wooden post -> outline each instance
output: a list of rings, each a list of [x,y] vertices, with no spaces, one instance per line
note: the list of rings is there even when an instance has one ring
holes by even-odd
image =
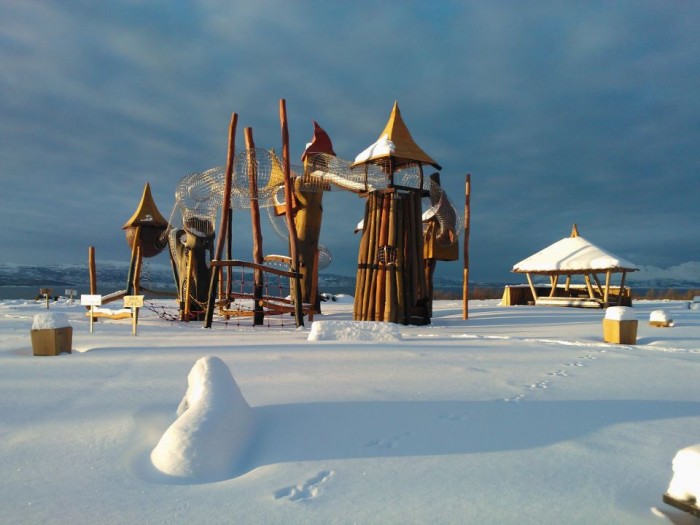
[[[97,293],[96,268],[95,263],[95,248],[92,246],[90,246],[88,252],[88,267],[89,271],[90,293],[92,295],[96,295]]]
[[[530,273],[528,272],[526,275],[529,285],[535,304],[537,303],[538,298],[537,293],[532,280]]]
[[[385,294],[386,290],[387,272],[387,263],[385,258],[387,254],[386,251],[383,255],[382,260],[378,260],[377,281],[377,285],[375,302],[374,321],[384,321]],[[383,196],[381,208],[381,214],[378,245],[379,251],[388,245],[390,204],[392,195],[388,193]]]
[[[186,277],[183,286],[182,298],[184,301],[184,309],[180,320],[189,321],[191,313],[190,296],[191,283],[194,270],[194,248],[187,248]],[[131,295],[129,292],[127,295]]]
[[[235,135],[238,117],[236,113],[232,113],[229,126],[229,130],[223,201],[220,221],[219,234],[214,255],[214,260],[220,260],[222,254],[224,242],[228,236],[230,249],[231,216],[230,197],[232,187],[233,165],[235,150]],[[209,294],[205,319],[205,328],[211,328],[220,273],[220,269],[213,269],[211,276]]]
[[[395,199],[396,218],[395,229],[396,262],[394,275],[396,283],[396,300],[395,311],[393,317],[393,322],[402,323],[405,316],[405,310],[406,306],[405,299],[405,284],[404,280],[405,258],[405,248],[404,209],[404,200],[397,195]]]
[[[392,252],[392,260],[386,262],[388,271],[386,279],[385,304],[384,307],[384,322],[395,322],[396,308],[396,211],[396,194],[390,195],[388,235],[387,242]]]
[[[467,320],[469,315],[468,306],[469,284],[469,248],[470,226],[470,206],[471,174],[466,175],[465,193],[464,226],[463,257],[463,320]]]
[[[282,139],[283,155],[283,163],[285,206],[285,215],[289,234],[290,254],[292,261],[292,271],[298,274],[300,273],[297,233],[294,225],[294,221],[292,209],[292,188],[289,147],[289,139],[286,106],[286,99],[280,99],[279,107]],[[294,296],[294,307],[295,319],[297,327],[304,326],[301,287],[300,279],[295,277]],[[315,296],[312,299],[312,306],[315,302]]]
[[[136,245],[136,260],[134,272],[133,283],[133,295],[140,295],[140,276],[142,268],[143,257],[141,251],[140,246]]]
[[[611,270],[607,270],[606,275],[605,286],[603,300],[604,305],[606,306],[608,305],[609,297],[610,286],[611,276]]]
[[[623,295],[624,291],[624,287],[626,276],[627,271],[623,271],[622,274],[620,286],[620,293],[618,299],[618,305],[622,305]]]
[[[140,235],[141,227],[137,226],[133,237],[131,258],[128,272],[127,281],[127,286],[126,295],[132,295],[133,288],[133,284],[135,277],[135,273],[136,269],[137,261],[138,248],[141,240]]]
[[[369,221],[369,199],[365,203],[365,210],[363,218],[363,228],[361,233],[361,237],[358,249],[358,266],[356,278],[356,284],[353,307],[353,320],[359,320],[361,316],[364,286],[366,275],[365,261],[369,238],[367,234]]]
[[[257,162],[254,142],[252,128],[246,126],[244,133],[247,153],[248,175],[250,198],[251,220],[253,232],[253,262],[262,265],[263,261],[262,238],[258,197],[257,180]],[[264,313],[262,305],[263,289],[263,277],[261,269],[254,269],[254,288],[253,292],[254,300],[254,325],[262,325],[264,322]]]

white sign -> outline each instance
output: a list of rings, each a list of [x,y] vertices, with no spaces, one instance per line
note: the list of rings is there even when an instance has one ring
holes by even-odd
[[[65,292],[63,292],[67,295],[72,296],[78,293],[77,292],[77,291],[73,289],[65,289]]]
[[[81,297],[81,305],[88,306],[98,306],[102,304],[102,295],[87,295],[83,294]]]
[[[125,308],[139,308],[144,306],[144,295],[134,295],[132,296],[124,296],[123,299]]]

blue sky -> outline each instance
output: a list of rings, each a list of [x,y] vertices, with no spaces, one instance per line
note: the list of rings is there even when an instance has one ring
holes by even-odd
[[[176,187],[183,176],[225,163],[228,122],[233,111],[239,114],[238,144],[243,144],[242,127],[252,126],[258,147],[280,148],[278,99],[287,100],[293,163],[298,161],[315,119],[330,134],[337,154],[349,160],[377,139],[396,100],[417,143],[442,166],[442,182],[459,210],[464,206],[464,174],[472,173],[471,278],[481,282],[520,279],[509,272],[513,264],[568,234],[576,222],[583,237],[637,264],[669,268],[700,259],[698,198],[700,166],[700,10],[694,1],[521,2],[517,1],[216,1],[1,1],[0,8],[0,171],[1,263],[78,263],[86,261],[88,246],[96,246],[97,260],[129,260],[121,226],[132,215],[147,181],[163,215],[170,216]],[[335,191],[324,196],[323,242],[335,256],[329,272],[354,275],[358,241],[352,230],[364,211],[362,199]],[[245,211],[236,211],[234,258],[252,258]],[[461,263],[440,263],[438,274],[461,279]],[[266,232],[265,251],[280,251],[281,241]],[[152,262],[168,264],[164,254]]]

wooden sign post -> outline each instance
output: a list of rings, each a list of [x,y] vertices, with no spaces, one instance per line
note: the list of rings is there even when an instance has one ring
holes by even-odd
[[[45,297],[46,305],[46,309],[49,309],[49,301],[51,290],[48,288],[41,288],[40,291],[40,295],[42,295]]]
[[[73,304],[73,296],[78,292],[74,289],[65,289],[65,294],[69,296],[69,305],[72,306]]]
[[[130,295],[123,298],[125,308],[131,308],[132,312],[132,332],[135,337],[137,335],[138,313],[138,308],[143,307],[144,303],[144,295]]]
[[[94,306],[98,306],[102,304],[102,295],[90,295],[82,294],[81,297],[81,305],[86,306],[90,306],[90,333],[93,333],[94,315]]]

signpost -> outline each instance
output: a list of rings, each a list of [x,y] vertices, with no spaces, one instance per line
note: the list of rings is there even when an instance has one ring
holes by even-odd
[[[65,294],[69,296],[69,305],[72,306],[73,304],[73,296],[78,293],[77,292],[75,289],[66,289],[65,292]]]
[[[45,296],[46,304],[46,308],[49,309],[49,301],[51,290],[50,288],[41,288],[40,291],[40,295],[41,295]]]
[[[81,305],[86,306],[90,306],[90,333],[93,333],[94,313],[94,306],[98,306],[102,304],[102,295],[90,295],[82,294],[81,297]]]
[[[137,335],[138,313],[138,308],[143,307],[144,305],[144,295],[128,295],[123,298],[125,308],[132,308],[132,332],[135,337]]]

